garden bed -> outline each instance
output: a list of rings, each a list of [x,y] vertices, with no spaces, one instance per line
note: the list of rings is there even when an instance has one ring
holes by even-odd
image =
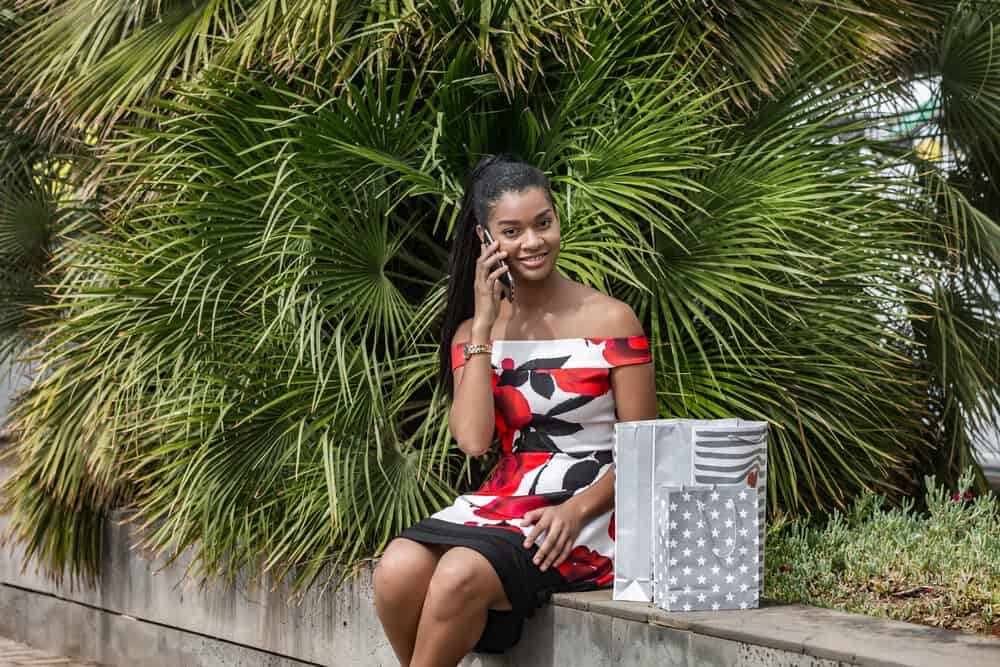
[[[846,512],[833,514],[822,526],[809,525],[805,520],[772,522],[767,543],[766,595],[770,598],[975,633],[1000,638],[1000,501],[994,493],[975,496],[969,491],[971,475],[964,476],[957,490],[949,491],[928,479],[925,511],[917,511],[912,498],[895,508],[888,508],[883,497],[872,495],[860,498]]]

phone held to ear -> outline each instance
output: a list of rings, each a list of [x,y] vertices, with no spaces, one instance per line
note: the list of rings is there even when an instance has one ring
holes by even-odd
[[[506,290],[507,300],[512,303],[514,299],[514,287],[512,277],[509,270],[499,276],[499,280]],[[483,235],[483,239],[486,244],[492,244],[494,239],[489,231],[486,227],[480,225]],[[503,259],[499,259],[498,262],[500,267],[508,267]]]

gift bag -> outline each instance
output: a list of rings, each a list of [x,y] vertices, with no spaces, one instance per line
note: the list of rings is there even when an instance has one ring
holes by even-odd
[[[656,557],[654,564],[654,604],[669,611],[745,609],[758,607],[761,576],[759,572],[757,498],[757,489],[737,486],[680,487],[661,484],[655,492],[658,523]]]
[[[656,549],[657,519],[654,509],[654,488],[659,485],[690,486],[697,484],[731,485],[759,489],[758,515],[760,523],[759,572],[763,572],[763,513],[766,494],[767,442],[767,422],[749,421],[733,418],[710,420],[678,419],[660,419],[619,422],[615,424],[614,454],[615,470],[615,574],[613,596],[615,600],[653,602],[653,561]]]
[[[733,427],[718,426],[710,422],[703,422],[692,427],[692,439],[694,478],[694,484],[741,485],[745,482],[747,487],[752,487],[757,489],[758,547],[758,574],[762,582],[764,567],[765,519],[767,467],[767,422],[742,422]]]

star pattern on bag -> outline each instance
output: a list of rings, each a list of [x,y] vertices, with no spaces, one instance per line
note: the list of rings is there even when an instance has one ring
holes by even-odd
[[[681,489],[663,486],[659,491],[657,499],[658,535],[660,545],[658,562],[654,563],[658,603],[670,610],[700,610],[745,609],[758,607],[759,575],[757,499],[756,490],[747,491],[738,487],[717,487],[713,489]]]

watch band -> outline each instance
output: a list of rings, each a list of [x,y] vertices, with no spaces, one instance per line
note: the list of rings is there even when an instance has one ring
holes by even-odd
[[[482,353],[491,354],[492,350],[492,344],[467,344],[464,345],[463,352],[466,361],[473,355]]]

